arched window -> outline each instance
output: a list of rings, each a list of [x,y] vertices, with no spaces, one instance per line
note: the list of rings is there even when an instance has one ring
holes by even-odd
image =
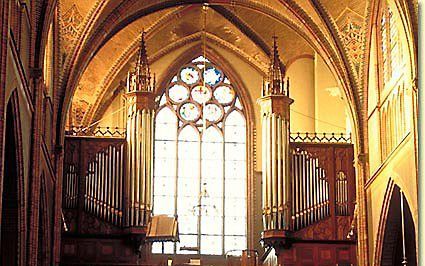
[[[383,82],[384,86],[389,83],[395,78],[400,77],[402,70],[401,49],[398,29],[396,24],[396,20],[394,15],[390,8],[386,6],[386,2],[384,7],[382,10],[380,25],[380,37],[381,57],[383,76],[382,74]]]
[[[399,29],[400,22],[395,9],[391,9],[387,1],[383,1],[381,7],[378,40],[379,40],[380,68],[382,72],[380,76],[381,83],[379,89],[381,120],[381,144],[383,148],[382,159],[385,160],[388,156],[398,145],[404,138],[409,130],[409,106],[404,103],[405,95],[407,92],[404,88],[407,77],[406,72],[406,57],[402,57],[402,33]]]
[[[161,97],[155,123],[154,172],[154,214],[177,215],[179,223],[180,242],[175,245],[171,243],[164,243],[164,253],[192,253],[222,255],[232,249],[246,249],[246,212],[246,167],[246,123],[243,107],[236,90],[225,74],[207,59],[201,56],[181,68],[171,81]],[[153,244],[153,252],[158,253],[162,252],[161,244]]]

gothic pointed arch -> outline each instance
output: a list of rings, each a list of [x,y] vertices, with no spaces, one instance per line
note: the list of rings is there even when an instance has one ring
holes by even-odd
[[[405,265],[402,263],[405,259],[408,264],[406,265],[417,265],[417,254],[415,226],[409,204],[404,194],[398,185],[391,179],[388,183],[381,212],[381,216],[377,233],[375,255],[375,265]]]
[[[240,95],[241,88],[237,88],[225,71],[216,65],[210,58],[199,55],[194,58],[192,53],[192,60],[183,64],[175,71],[170,71],[173,75],[161,90],[157,92],[159,100],[155,124],[154,203],[153,209],[155,214],[177,215],[180,225],[180,243],[174,246],[173,244],[166,246],[164,252],[181,254],[194,252],[200,254],[224,255],[228,251],[235,248],[241,250],[246,249],[248,244],[247,236],[249,231],[248,204],[253,201],[248,199],[248,185],[250,177],[247,160],[247,142],[248,134],[245,108]],[[160,252],[162,247],[153,245],[153,252]],[[169,166],[165,170],[164,165]]]
[[[20,121],[18,97],[18,93],[15,89],[11,95],[8,102],[6,112],[6,122],[4,154],[4,166],[1,183],[2,184],[1,193],[1,240],[0,244],[1,254],[1,265],[21,265],[25,260],[25,230],[23,230],[26,226],[24,182],[23,179],[22,142]]]

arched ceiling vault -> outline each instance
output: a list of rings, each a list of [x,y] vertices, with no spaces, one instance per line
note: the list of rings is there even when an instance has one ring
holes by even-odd
[[[59,0],[63,64],[61,90],[62,102],[61,133],[65,118],[65,113],[72,100],[73,108],[79,105],[87,115],[83,119],[84,123],[90,123],[105,100],[130,66],[137,47],[137,39],[143,27],[148,33],[147,47],[150,57],[154,60],[183,44],[198,43],[202,26],[200,9],[202,1],[197,0],[175,1],[138,1],[134,0],[120,1],[93,1]],[[347,23],[363,26],[366,1],[352,0],[331,1],[299,0],[269,0],[265,1],[237,0],[227,3],[216,0],[210,0],[209,4],[207,32],[209,40],[226,48],[241,56],[261,73],[267,68],[272,34],[278,35],[281,59],[285,63],[302,54],[318,54],[322,56],[344,90],[353,116],[354,125],[358,123],[360,108],[359,96],[361,92],[357,80],[358,60],[351,55],[354,40],[346,39],[351,35],[345,33]],[[359,57],[362,44],[354,43]],[[353,18],[347,22],[347,17]]]

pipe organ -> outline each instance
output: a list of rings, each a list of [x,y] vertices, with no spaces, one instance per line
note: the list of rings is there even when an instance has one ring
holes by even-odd
[[[128,109],[127,126],[127,143],[128,147],[127,160],[127,170],[128,174],[126,179],[127,189],[128,204],[126,208],[128,214],[125,220],[125,225],[130,227],[137,226],[147,226],[151,216],[152,210],[152,200],[153,160],[155,97],[154,93],[155,85],[155,76],[151,83],[151,77],[146,50],[143,31],[140,48],[135,68],[133,72],[129,72],[127,82],[127,91],[126,96]]]
[[[263,82],[262,97],[257,101],[261,108],[262,138],[262,162],[263,222],[265,230],[290,230],[291,215],[290,206],[291,198],[290,187],[291,181],[289,177],[289,172],[290,168],[289,163],[289,107],[293,101],[289,96],[289,80],[284,81],[284,71],[282,70],[275,36],[274,40],[273,53],[268,78]]]
[[[268,77],[263,81],[262,97],[257,100],[261,108],[262,138],[262,192],[263,230],[262,239],[266,245],[286,249],[299,239],[312,240],[318,239],[337,240],[345,241],[349,230],[354,207],[355,188],[354,184],[353,151],[352,145],[339,142],[344,138],[336,138],[333,132],[331,137],[326,144],[326,138],[319,139],[318,133],[306,134],[309,138],[302,138],[298,132],[297,138],[290,138],[290,105],[294,102],[289,96],[289,82],[285,75],[285,70],[280,61],[275,37]]]
[[[72,164],[68,164],[65,170],[64,178],[63,199],[63,204],[65,208],[76,208],[78,203],[78,173],[76,172],[76,168],[75,164],[70,163]]]
[[[135,103],[130,109],[128,122],[127,143],[128,143],[127,166],[128,175],[126,180],[127,184],[128,205],[126,206],[128,215],[125,221],[126,226],[146,226],[149,221],[152,211],[152,191],[153,169],[153,134],[154,110],[139,110]]]
[[[117,226],[122,226],[123,210],[124,167],[124,144],[122,144],[117,147],[111,145],[95,154],[93,161],[89,162],[86,176],[84,202],[84,209],[89,213],[93,214],[106,221],[108,221]]]
[[[319,166],[319,160],[304,150],[298,148],[292,149],[291,164],[292,192],[292,230],[298,230],[308,226],[329,216],[330,214],[329,207],[329,183],[324,169]]]
[[[348,181],[346,175],[342,172],[338,172],[335,186],[336,190],[336,214],[342,216],[350,215],[349,214],[348,205]]]

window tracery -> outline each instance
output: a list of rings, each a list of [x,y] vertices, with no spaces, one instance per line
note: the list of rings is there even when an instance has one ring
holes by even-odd
[[[395,17],[395,16],[389,7],[384,8],[382,13],[380,29],[381,39],[382,62],[383,72],[383,81],[384,85],[390,83],[394,79],[400,76],[402,70],[401,49],[398,30]]]
[[[385,160],[388,155],[393,151],[404,138],[409,131],[409,123],[408,119],[410,112],[409,105],[405,103],[405,96],[408,92],[405,86],[404,74],[405,68],[405,61],[402,57],[402,46],[395,13],[391,9],[385,1],[382,9],[380,21],[380,37],[381,59],[380,63],[381,69],[381,84],[379,92],[380,100],[381,130],[382,160]]]
[[[221,255],[232,249],[246,249],[246,197],[246,124],[243,107],[234,87],[224,73],[207,59],[201,56],[181,68],[171,81],[161,97],[155,123],[154,170],[154,214],[177,215],[179,222],[180,243],[164,243],[164,253],[193,253]],[[161,244],[153,244],[153,252],[161,253]]]

